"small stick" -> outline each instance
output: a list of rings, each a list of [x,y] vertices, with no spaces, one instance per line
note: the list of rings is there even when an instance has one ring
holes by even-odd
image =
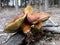
[[[52,20],[50,17],[49,19],[52,23],[53,24],[55,25],[53,26],[59,25],[53,21]]]

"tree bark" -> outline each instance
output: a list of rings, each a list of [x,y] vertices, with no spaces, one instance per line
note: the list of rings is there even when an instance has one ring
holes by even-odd
[[[28,6],[29,5],[31,5],[32,1],[33,0],[29,0]]]
[[[0,1],[0,12],[1,10],[1,0]]]
[[[58,4],[59,2],[59,8],[60,6],[60,0],[59,0]]]
[[[47,11],[48,7],[48,0],[45,0],[45,11]]]
[[[35,0],[35,7],[37,10],[37,12],[40,12],[40,8],[41,4],[40,6],[40,0]]]
[[[18,11],[19,8],[18,7],[18,0],[15,0],[15,6],[17,13]]]

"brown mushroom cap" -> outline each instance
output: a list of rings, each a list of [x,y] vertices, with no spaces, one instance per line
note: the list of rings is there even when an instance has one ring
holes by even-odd
[[[19,31],[17,29],[20,27],[24,20],[26,16],[26,14],[25,16],[23,12],[22,14],[18,16],[12,21],[8,23],[5,27],[4,32],[9,33],[13,33]]]
[[[35,13],[29,14],[27,16],[28,22],[32,24],[36,24],[38,22],[42,22],[48,19],[50,16],[48,13],[37,13],[33,12]]]
[[[38,20],[43,22],[47,20],[48,18],[49,20],[50,14],[42,12],[37,15],[40,15],[40,19]]]

